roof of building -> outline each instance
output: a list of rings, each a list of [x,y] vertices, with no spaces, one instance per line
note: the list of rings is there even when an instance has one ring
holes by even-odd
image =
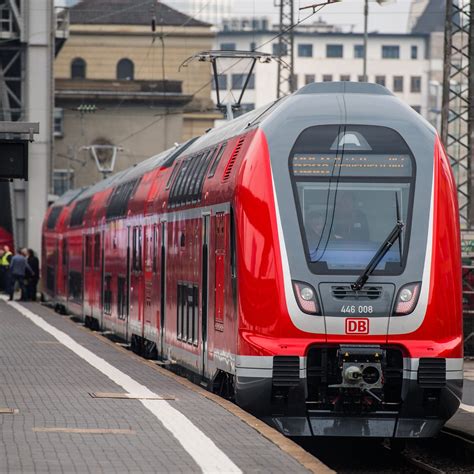
[[[412,29],[412,33],[417,33],[428,34],[434,32],[444,31],[445,21],[445,16],[446,0],[430,0],[423,12],[418,18]]]
[[[70,9],[70,20],[72,24],[101,24],[124,25],[151,25],[152,18],[156,15],[156,21],[157,27],[164,26],[211,26],[207,23],[205,23],[178,11],[161,2],[156,2],[156,0],[83,0]]]

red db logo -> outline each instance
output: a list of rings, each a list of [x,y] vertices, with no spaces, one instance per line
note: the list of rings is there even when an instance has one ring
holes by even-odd
[[[369,334],[369,318],[357,318],[359,319],[351,318],[347,318],[345,322],[345,334]]]

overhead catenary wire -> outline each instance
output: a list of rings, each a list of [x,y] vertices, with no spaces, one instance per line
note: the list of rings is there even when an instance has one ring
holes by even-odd
[[[257,46],[256,49],[258,49],[273,41],[305,21],[320,11],[320,8],[318,10],[309,14],[288,27],[287,29],[278,33],[266,41]],[[173,112],[169,112],[160,116],[158,119],[151,122],[145,126],[140,129],[135,131],[121,139],[117,142],[120,144],[126,141],[149,128],[164,119],[168,115],[173,114]],[[213,79],[212,78],[209,80],[199,88],[192,92],[192,96],[193,95],[197,94],[211,84]],[[234,67],[242,61],[242,59],[239,59],[229,66],[222,71],[221,74],[225,73]]]

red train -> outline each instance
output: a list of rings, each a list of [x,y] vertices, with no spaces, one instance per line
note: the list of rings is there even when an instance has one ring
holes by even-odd
[[[10,182],[0,182],[0,202],[4,203],[4,207],[0,215],[0,249],[3,249],[5,245],[12,249],[14,244],[13,240],[12,221],[11,207],[10,194]]]
[[[83,318],[87,325],[112,331],[145,355],[162,358],[272,424],[287,435],[316,436],[363,436],[401,438],[433,436],[457,409],[462,395],[463,358],[460,243],[456,195],[450,165],[433,127],[381,86],[358,83],[309,84],[292,95],[246,115],[86,189],[65,194],[47,213],[43,230],[43,278],[45,294],[59,307]]]

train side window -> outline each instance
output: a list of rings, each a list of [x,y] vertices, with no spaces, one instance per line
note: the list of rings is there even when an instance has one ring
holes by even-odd
[[[209,168],[208,178],[212,178],[215,174],[215,173],[220,161],[226,147],[226,143],[222,144],[211,165],[210,170]]]
[[[69,224],[70,227],[74,227],[81,226],[84,220],[85,214],[92,199],[91,197],[80,200],[76,203],[72,211]]]
[[[126,283],[126,278],[122,276],[117,276],[117,303],[118,319],[125,319],[127,312],[127,306]]]
[[[68,283],[69,295],[73,301],[80,302],[82,298],[82,273],[75,271],[69,271],[69,279]]]
[[[180,204],[188,203],[192,201],[192,190],[194,186],[194,181],[196,178],[196,174],[199,167],[204,154],[202,153],[193,157],[190,167],[189,167],[182,192],[180,196]]]
[[[177,339],[189,344],[198,345],[199,302],[199,286],[191,283],[179,282],[177,286]]]
[[[133,227],[132,232],[132,270],[135,271],[136,267],[136,253],[137,233],[137,228],[135,227]]]
[[[142,233],[142,229],[140,226],[138,229],[138,271],[142,271],[143,253],[143,248]]]
[[[64,238],[62,241],[62,263],[64,267],[67,263],[67,239]]]
[[[236,261],[236,234],[235,217],[234,212],[231,206],[230,213],[230,244],[231,276],[234,280],[237,276]]]
[[[52,208],[48,217],[47,224],[47,229],[50,230],[54,229],[55,227],[60,214],[63,209],[63,206],[57,206]]]
[[[183,161],[178,174],[172,186],[170,193],[170,197],[169,199],[172,204],[176,203],[177,199],[181,194],[181,190],[187,173],[187,171],[190,165],[190,157],[186,157]]]
[[[85,251],[85,267],[90,269],[92,260],[91,251],[91,236],[86,234],[85,239],[85,245],[84,243]]]
[[[133,229],[133,238],[132,261],[132,269],[137,272],[142,271],[142,257],[143,259],[142,250],[142,231],[141,227],[135,226]]]
[[[94,265],[95,269],[100,267],[101,253],[100,238],[100,233],[96,233],[94,236]]]
[[[175,178],[183,163],[183,161],[176,163],[167,182],[166,187],[165,189],[168,190],[171,186],[175,179]]]
[[[157,256],[158,252],[158,228],[156,224],[153,227],[153,243],[152,241],[153,248],[152,253],[152,269],[153,273],[157,273],[157,266],[158,260]]]
[[[109,274],[105,276],[104,283],[104,303],[103,305],[104,313],[109,314],[111,314],[112,298],[112,276]]]
[[[192,292],[193,290],[193,321],[192,340],[192,344],[196,346],[198,345],[198,332],[199,310],[199,290],[197,285],[193,285]]]
[[[106,213],[106,217],[108,220],[116,218],[124,217],[127,213],[128,207],[129,202],[138,186],[140,178],[118,185],[110,196],[107,205]]]
[[[205,157],[202,161],[197,178],[194,185],[194,189],[192,191],[193,199],[198,200],[201,196],[202,190],[205,174],[209,166],[209,164],[218,152],[217,147],[208,151]]]

